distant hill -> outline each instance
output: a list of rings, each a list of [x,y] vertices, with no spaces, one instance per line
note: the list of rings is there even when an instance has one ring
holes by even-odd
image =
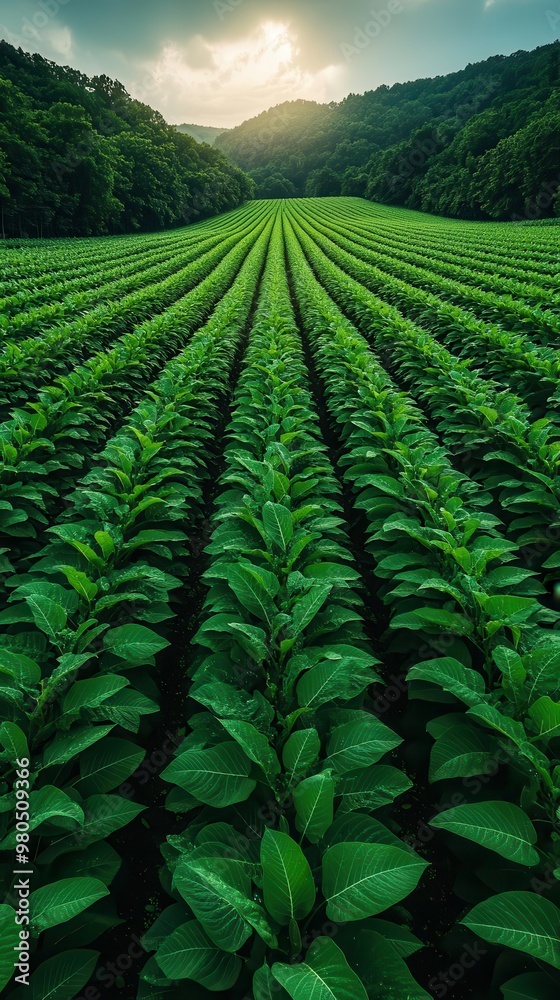
[[[218,137],[215,146],[257,181],[256,197],[275,197],[352,195],[448,216],[472,219],[543,219],[560,214],[560,42],[528,52],[521,51],[509,56],[496,56],[450,75],[381,87],[361,95],[351,94],[339,104],[322,105],[302,100],[279,105]]]
[[[228,129],[209,126],[200,126],[192,124],[182,124],[177,126],[177,130],[182,133],[190,136],[200,143],[206,143],[212,147],[215,143],[217,138],[230,130]]]

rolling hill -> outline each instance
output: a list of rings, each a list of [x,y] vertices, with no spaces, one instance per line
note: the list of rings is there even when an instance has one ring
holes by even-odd
[[[303,100],[279,105],[218,137],[215,146],[256,180],[258,197],[358,195],[376,201],[466,219],[543,219],[560,213],[560,42],[528,52],[520,51],[508,57],[496,56],[446,76],[381,87],[361,95],[351,94],[339,104],[320,105]]]
[[[176,127],[178,132],[189,135],[200,143],[206,143],[211,146],[214,145],[218,137],[229,131],[228,129],[209,126],[201,126],[193,124],[181,124]]]

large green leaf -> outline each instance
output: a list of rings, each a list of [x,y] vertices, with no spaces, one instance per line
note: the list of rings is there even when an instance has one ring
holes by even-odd
[[[368,721],[350,722],[335,728],[329,741],[327,749],[328,754],[327,765],[340,773],[370,766],[378,762],[383,755],[398,746],[402,741],[394,732],[373,716]]]
[[[88,797],[83,804],[85,817],[83,826],[79,832],[79,841],[82,847],[92,844],[104,839],[130,823],[147,807],[128,800],[119,795],[95,794]]]
[[[258,692],[253,696],[230,685],[219,681],[215,681],[211,683],[204,683],[191,689],[191,697],[212,710],[212,713],[220,719],[233,719],[241,721],[248,721],[258,726],[262,723],[267,724],[273,717],[274,711],[266,700]]]
[[[40,680],[41,674],[41,670],[38,664],[33,660],[23,654],[15,653],[7,649],[0,647],[0,675],[7,674],[15,679],[18,686],[24,689],[34,689]]]
[[[493,620],[499,620],[519,622],[526,620],[535,609],[535,599],[514,596],[500,595],[496,595],[490,596],[479,594],[478,598],[489,618]]]
[[[120,869],[122,862],[118,853],[107,843],[101,841],[91,845],[83,850],[73,851],[65,855],[61,863],[62,868],[61,872],[65,877],[76,876],[85,876],[99,878],[105,885],[110,885]]]
[[[128,624],[111,629],[105,636],[104,643],[105,649],[125,660],[132,665],[141,665],[149,661],[159,652],[170,645],[169,641],[164,639],[151,629],[138,624]]]
[[[424,680],[439,686],[444,690],[452,694],[470,707],[486,700],[485,685],[484,677],[476,671],[466,667],[457,660],[451,657],[443,657],[438,659],[425,661],[411,668],[406,680]]]
[[[430,763],[430,781],[437,781],[445,778],[468,777],[492,771],[496,764],[497,747],[490,737],[472,726],[460,723],[450,728],[437,739],[432,749]]]
[[[250,895],[250,882],[241,866],[225,858],[203,858],[204,847],[180,859],[174,874],[174,883],[212,941],[227,952],[237,951],[251,935],[253,928],[272,947],[276,946],[276,940],[263,909]]]
[[[557,1000],[558,993],[557,986],[546,972],[529,972],[517,976],[501,986],[501,990],[505,1000]]]
[[[532,652],[523,657],[523,664],[527,671],[530,683],[529,692],[529,698],[531,702],[540,694],[546,694],[553,696],[560,690],[560,678],[558,670],[558,646],[552,643],[548,646],[533,648]]]
[[[261,968],[254,974],[253,981],[253,997],[257,1000],[287,1000],[288,995],[275,978],[269,965],[265,962]]]
[[[286,552],[289,543],[293,535],[293,525],[292,514],[290,510],[282,505],[277,503],[267,502],[262,509],[263,522],[267,538],[272,540],[275,545],[283,552]]]
[[[5,751],[9,754],[9,759],[13,765],[17,760],[29,757],[29,749],[26,735],[20,727],[14,723],[5,720],[0,726],[0,745],[4,747]]]
[[[286,771],[290,772],[289,777],[290,783],[296,776],[303,775],[315,763],[320,753],[321,743],[316,728],[294,731],[289,737],[285,744],[282,755],[283,763]]]
[[[363,843],[387,843],[386,836],[389,832],[385,826],[371,814],[355,812],[340,813],[327,831],[322,841],[322,846],[324,850],[338,843],[348,842]],[[398,839],[395,834],[389,834],[393,839],[391,843]],[[399,841],[398,846],[404,846]]]
[[[188,910],[181,901],[181,903],[174,903],[164,909],[159,915],[154,922],[144,933],[141,940],[143,946],[146,951],[155,951],[178,929],[185,924],[188,916]]]
[[[358,927],[351,925],[341,928],[337,940],[347,959],[360,978],[367,990],[369,1000],[430,1000],[430,995],[416,983],[402,956],[393,942],[375,930],[376,922],[371,920],[366,926]],[[380,921],[377,924],[382,926],[384,922]]]
[[[277,756],[268,739],[250,723],[236,720],[221,720],[223,726],[232,738],[238,743],[249,759],[261,767],[271,785],[281,769]]]
[[[537,841],[537,834],[533,825],[522,809],[512,803],[501,801],[486,801],[486,802],[462,804],[437,815],[430,823],[433,827],[450,831],[482,845],[507,859],[526,866],[536,865],[539,861],[539,855],[533,846]]]
[[[195,981],[214,993],[231,989],[238,979],[242,966],[241,959],[234,955],[223,951],[212,942],[202,927],[195,919],[179,927],[162,943],[156,955],[156,959],[164,974],[171,980],[189,979]]]
[[[301,848],[290,836],[282,832],[266,829],[261,844],[261,861],[263,872],[263,893],[265,906],[273,918],[282,925],[287,925],[292,918],[297,921],[308,915],[314,904],[316,896],[316,889],[309,864]]]
[[[60,566],[60,569],[65,575],[69,583],[80,597],[89,603],[94,600],[98,592],[98,588],[96,584],[88,578],[86,574],[69,565]]]
[[[301,634],[314,619],[323,606],[332,590],[332,584],[315,584],[308,593],[298,599],[293,608],[291,614],[292,619],[291,626],[291,631],[293,636],[297,636]]]
[[[291,965],[276,962],[271,969],[275,978],[285,989],[293,1000],[369,1000],[365,988],[356,974],[349,966],[344,954],[330,938],[318,937],[309,948],[304,962]]]
[[[113,729],[112,725],[94,727],[90,726],[77,728],[68,733],[58,733],[52,743],[47,746],[43,756],[43,766],[60,765],[71,760],[108,734]]]
[[[100,880],[86,877],[63,879],[57,882],[44,886],[31,893],[30,900],[30,910],[32,924],[36,932],[40,932],[49,927],[55,926],[69,920],[86,909],[98,900],[109,894],[109,890]]]
[[[162,772],[162,777],[169,782],[173,782],[191,794],[199,801],[217,808],[222,808],[246,800],[256,786],[256,781],[249,778],[252,763],[236,742],[227,742],[207,750],[189,750],[182,753]]]
[[[26,596],[26,601],[31,611],[35,623],[39,629],[56,642],[60,637],[60,633],[65,629],[67,621],[67,613],[63,606],[46,596],[38,594],[30,595]]]
[[[512,948],[530,955],[533,959],[545,962],[560,970],[560,909],[550,901],[533,893],[524,891],[512,891],[496,895],[474,907],[461,922],[482,938],[490,943]]]
[[[19,929],[16,923],[16,913],[12,907],[6,904],[0,904],[0,992],[8,982],[10,982],[14,975],[14,949],[19,940]]]
[[[217,858],[227,861],[227,874],[231,881],[231,871],[232,865],[240,868],[243,878],[239,884],[249,895],[251,886],[245,879],[258,877],[260,872],[259,857],[259,843],[240,836],[233,826],[228,823],[206,823],[198,832],[195,839],[195,847],[202,849],[196,854],[202,858]]]
[[[338,656],[334,652],[322,662],[307,670],[298,683],[296,688],[299,707],[317,709],[330,701],[340,700],[347,701],[357,696],[377,678],[363,660],[349,656]]]
[[[227,567],[227,578],[229,585],[242,607],[262,621],[266,622],[270,625],[276,612],[274,598],[278,592],[279,584],[277,578],[267,571],[251,565],[242,563]]]
[[[526,732],[522,723],[515,720],[493,705],[485,704],[479,704],[469,709],[467,713],[468,717],[476,718],[489,728],[512,740],[519,748],[527,741],[528,737]]]
[[[334,921],[351,921],[377,915],[406,897],[416,886],[424,870],[428,867],[427,863],[409,851],[391,846],[350,842],[337,844],[327,850],[323,858],[323,893],[328,902],[327,916]]]
[[[84,819],[84,812],[80,805],[61,789],[51,785],[45,785],[37,791],[31,791],[29,798],[29,831],[34,830],[42,823],[48,820],[59,819],[71,822],[66,824],[68,827],[83,823]],[[0,848],[4,849],[15,846],[16,840],[16,831],[14,830],[0,843]]]
[[[337,786],[337,795],[343,796],[338,812],[343,813],[360,809],[376,809],[391,803],[413,785],[410,779],[399,769],[390,765],[378,764],[342,775]]]
[[[473,628],[472,622],[466,616],[440,609],[426,607],[397,615],[391,621],[390,628],[394,630],[400,629],[421,630],[431,634],[440,634],[445,631],[458,636],[472,634]]]
[[[335,786],[331,770],[309,777],[300,782],[294,790],[293,797],[296,814],[296,829],[312,843],[317,843],[325,833],[332,823],[333,819]]]
[[[371,918],[367,924],[367,929],[372,930],[379,934],[384,940],[389,942],[394,950],[403,958],[407,958],[424,948],[424,944],[406,927],[381,918]],[[354,924],[349,929],[350,933],[355,930]]]
[[[357,570],[350,566],[342,563],[328,562],[318,562],[311,565],[307,565],[303,570],[303,575],[308,579],[324,580],[331,583],[335,582],[338,584],[343,581],[350,581],[354,582],[359,580],[359,574]]]
[[[80,780],[78,787],[81,793],[86,795],[110,791],[119,786],[134,773],[145,758],[144,751],[132,742],[118,738],[106,737],[102,742],[84,751],[80,756]]]
[[[98,952],[87,950],[72,950],[57,954],[40,965],[31,977],[31,1000],[73,1000],[89,981],[95,968],[99,956]]]
[[[553,701],[550,697],[545,695],[539,698],[529,709],[529,714],[534,723],[539,739],[546,743],[551,739],[560,736],[560,705],[557,701]]]
[[[63,714],[76,713],[77,718],[82,707],[93,708],[97,707],[127,686],[131,682],[126,678],[119,675],[102,675],[85,680],[76,681],[70,689],[63,702]]]
[[[264,662],[269,657],[269,652],[266,640],[266,634],[264,630],[258,627],[239,622],[233,622],[229,621],[228,631],[234,635],[242,649],[259,664]]]

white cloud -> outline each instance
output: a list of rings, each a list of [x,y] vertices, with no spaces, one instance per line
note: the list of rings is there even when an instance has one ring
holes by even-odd
[[[332,65],[315,72],[308,71],[302,65],[297,36],[289,25],[271,20],[262,23],[246,37],[232,41],[211,42],[200,36],[191,40],[187,49],[181,49],[174,43],[168,43],[159,59],[143,69],[146,78],[152,85],[139,88],[145,93],[149,91],[150,101],[172,122],[192,121],[203,124],[234,125],[272,105],[299,98],[326,101],[333,99],[336,81],[340,79],[342,68]]]
[[[42,38],[47,45],[56,56],[62,56],[66,59],[73,57],[73,44],[72,33],[69,27],[60,25],[52,25],[41,32]]]

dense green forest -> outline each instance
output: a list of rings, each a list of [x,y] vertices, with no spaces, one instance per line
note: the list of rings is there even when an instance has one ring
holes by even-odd
[[[92,235],[174,227],[242,205],[252,194],[252,181],[220,153],[169,126],[158,112],[130,97],[123,85],[104,76],[90,77],[68,67],[62,67],[36,54],[31,55],[0,41],[0,174],[1,234],[7,236]]]
[[[560,214],[560,42],[528,52],[520,51],[508,57],[498,56],[445,76],[382,87],[362,95],[351,94],[342,103],[325,105],[302,101],[281,104],[219,137],[215,145],[255,179],[258,197],[359,195],[377,201],[466,219],[541,219]]]

